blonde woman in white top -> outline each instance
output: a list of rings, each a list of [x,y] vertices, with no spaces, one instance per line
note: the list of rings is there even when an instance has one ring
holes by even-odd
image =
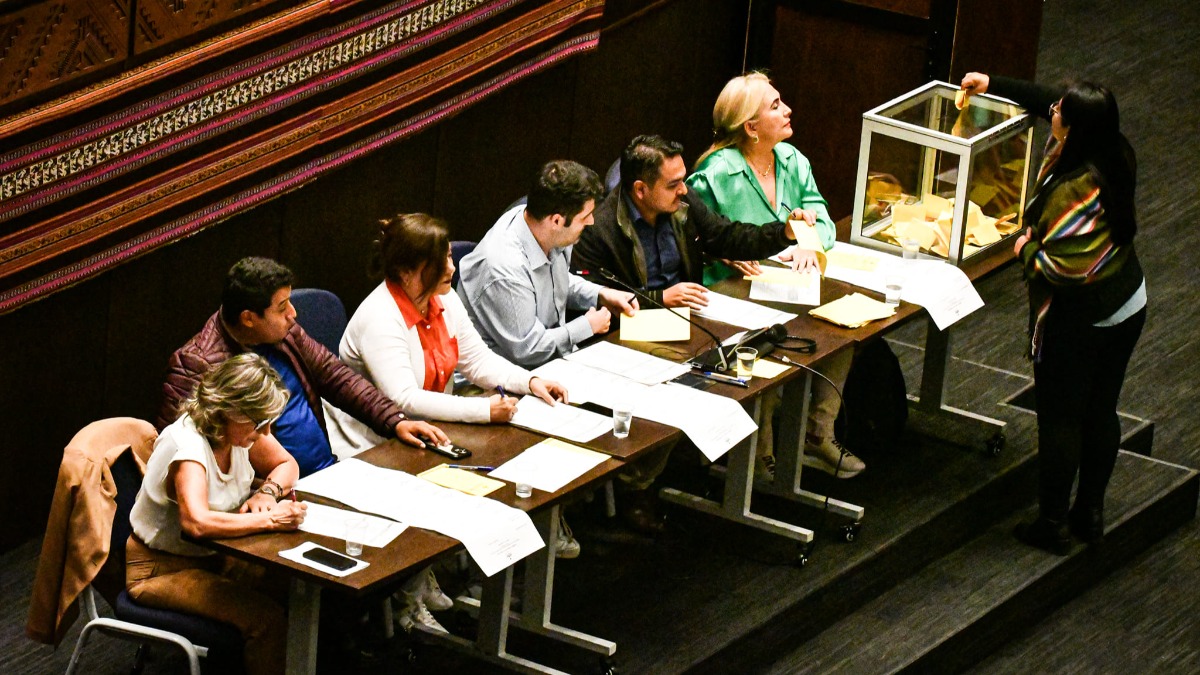
[[[243,635],[245,669],[250,674],[283,672],[287,626],[281,595],[265,594],[261,568],[235,562],[181,538],[183,532],[194,538],[218,538],[296,529],[304,519],[305,505],[281,500],[300,474],[296,461],[270,436],[270,424],[283,410],[289,394],[276,373],[260,355],[247,353],[232,357],[204,375],[192,397],[183,404],[183,414],[158,437],[130,518],[133,533],[127,543],[126,578],[129,594],[141,604],[208,617],[234,625]],[[255,474],[266,478],[257,492],[250,491]]]

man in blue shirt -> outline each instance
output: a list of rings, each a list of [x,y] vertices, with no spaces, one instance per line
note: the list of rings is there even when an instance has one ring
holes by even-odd
[[[411,445],[423,447],[417,436],[421,434],[440,444],[449,441],[442,431],[428,422],[409,420],[399,406],[308,335],[296,321],[296,312],[290,301],[293,277],[288,268],[268,258],[243,258],[228,272],[220,310],[210,318],[201,331],[171,356],[163,389],[164,397],[157,424],[160,430],[176,420],[180,403],[189,396],[205,371],[235,354],[251,350],[263,355],[280,374],[291,394],[288,406],[260,442],[278,442],[297,459],[302,477],[336,462],[329,443],[321,398],[356,417],[386,438],[394,436]]]

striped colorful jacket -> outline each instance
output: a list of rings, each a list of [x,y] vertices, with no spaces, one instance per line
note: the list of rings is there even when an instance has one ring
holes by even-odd
[[[1037,222],[1033,224],[1033,236],[1020,252],[1025,277],[1030,287],[1032,333],[1031,352],[1036,361],[1040,353],[1041,336],[1045,318],[1055,305],[1055,312],[1069,312],[1090,324],[1103,319],[1117,309],[1132,292],[1125,290],[1135,274],[1133,290],[1141,280],[1141,273],[1132,244],[1118,245],[1113,241],[1100,197],[1100,188],[1088,171],[1051,180],[1038,197],[1044,200]]]

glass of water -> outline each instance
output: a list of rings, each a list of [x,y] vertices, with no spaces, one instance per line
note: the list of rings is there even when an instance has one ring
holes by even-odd
[[[613,434],[615,438],[622,439],[628,437],[630,431],[632,419],[632,410],[627,407],[617,407],[613,409]]]

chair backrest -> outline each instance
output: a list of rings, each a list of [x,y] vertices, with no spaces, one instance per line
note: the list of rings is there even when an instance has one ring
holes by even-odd
[[[346,311],[342,302],[335,294],[327,290],[312,288],[300,288],[292,290],[291,301],[297,312],[297,320],[307,333],[334,354],[338,354],[340,343],[348,321]]]
[[[450,250],[452,259],[456,269],[455,270],[452,281],[452,287],[457,288],[460,276],[458,268],[462,259],[476,248],[477,242],[462,240],[450,242]]]
[[[605,192],[609,193],[619,185],[621,181],[620,164],[620,157],[609,166],[604,179],[604,184]]]

